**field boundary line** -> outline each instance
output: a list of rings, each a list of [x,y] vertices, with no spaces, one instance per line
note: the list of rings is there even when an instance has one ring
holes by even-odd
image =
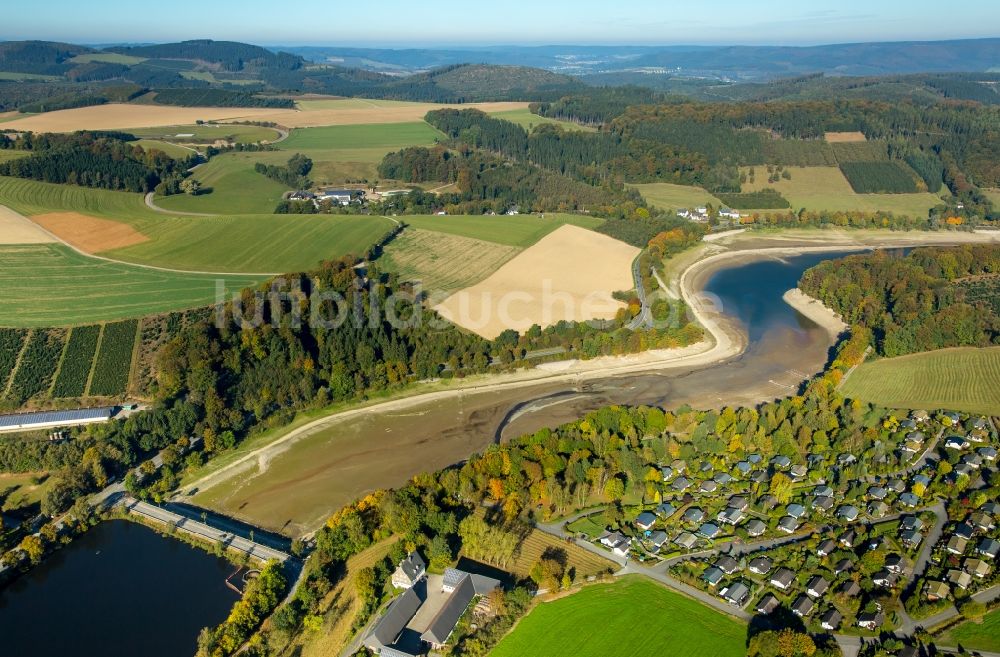
[[[30,328],[26,333],[13,366],[10,372],[9,377],[3,392],[3,397],[7,398],[13,386],[14,381],[21,364],[25,352],[30,341],[33,337],[34,332],[39,329]]]
[[[46,392],[46,396],[50,399],[52,399],[57,381],[66,360],[74,327],[69,327],[66,332],[63,348],[49,387]]]
[[[145,317],[140,317],[137,321],[134,341],[131,356],[128,377],[123,395],[127,397],[133,389],[133,383],[138,373],[138,361],[141,355],[142,332]]]
[[[94,350],[94,354],[91,360],[91,365],[86,384],[83,397],[89,396],[93,379],[100,353],[100,351],[103,341],[106,324],[106,322],[101,322],[97,342]]]
[[[85,251],[68,242],[36,222],[29,216],[33,223],[56,240],[60,244],[85,257],[120,265],[170,273],[189,274],[207,276],[250,276],[269,277],[280,276],[283,272],[225,272],[177,269],[125,261],[107,257]]]

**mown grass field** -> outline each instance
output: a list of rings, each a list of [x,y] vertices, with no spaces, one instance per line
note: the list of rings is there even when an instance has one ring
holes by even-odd
[[[664,209],[671,209],[692,208],[712,203],[716,208],[723,204],[720,200],[702,188],[668,183],[635,184],[630,186],[637,189],[645,200],[653,206]]]
[[[10,509],[17,509],[39,504],[45,495],[56,483],[56,479],[46,473],[2,473],[0,477],[0,499],[4,500],[4,506]]]
[[[0,177],[0,204],[28,216],[61,211],[71,211],[127,223],[147,237],[149,241],[124,248],[99,252],[105,256],[133,263],[192,271],[260,273],[280,273],[312,268],[322,260],[336,258],[350,253],[362,254],[393,226],[389,219],[370,216],[233,214],[222,217],[174,217],[154,212],[145,206],[142,195]]]
[[[940,350],[865,363],[857,368],[840,389],[845,396],[875,403],[892,408],[946,409],[973,413],[1000,414],[1000,346],[980,349],[965,347]]]
[[[452,215],[443,216],[431,215],[408,215],[398,218],[411,227],[524,248],[531,245],[561,225],[570,224],[589,229],[595,228],[603,223],[601,219],[580,215],[549,213],[543,217],[527,214],[508,216]]]
[[[570,121],[564,121],[541,116],[531,113],[529,108],[515,110],[496,112],[491,112],[490,115],[496,118],[506,120],[517,124],[530,131],[534,127],[544,124],[554,124],[559,125],[565,130],[577,130],[582,131],[595,132],[596,128],[586,126]]]
[[[683,655],[687,657],[735,657],[745,654],[746,629],[744,625],[701,604],[644,579],[628,577],[607,585],[593,585],[566,597],[537,605],[490,653],[490,657],[520,657],[524,655],[544,655],[548,657],[602,657],[619,654],[634,657],[659,657],[663,655]]]
[[[994,652],[1000,652],[1000,609],[996,609],[986,614],[981,624],[967,621],[958,625],[941,635],[936,641],[939,645],[948,646],[961,646],[968,650],[978,650]]]
[[[176,159],[186,157],[194,154],[193,150],[170,142],[154,139],[138,139],[134,144],[140,146],[146,150],[159,150]]]
[[[792,179],[768,183],[766,167],[757,166],[755,170],[755,182],[742,185],[742,192],[753,192],[769,187],[776,190],[789,201],[794,211],[803,208],[810,210],[846,211],[890,211],[897,214],[926,217],[928,210],[942,202],[940,198],[927,192],[903,194],[859,194],[855,192],[839,168],[831,166],[817,167],[787,167]],[[745,173],[749,171],[749,166],[740,170]]]
[[[411,228],[406,230],[385,248],[379,262],[384,270],[397,273],[403,280],[420,282],[424,290],[429,293],[452,292],[478,283],[520,252],[518,247],[460,236]]]
[[[130,65],[137,64],[147,60],[145,58],[109,52],[100,52],[98,53],[87,53],[75,56],[70,61],[74,63],[86,63],[95,62],[114,63]]]
[[[198,124],[143,128],[131,128],[123,130],[140,138],[147,138],[179,143],[204,143],[209,144],[221,139],[238,143],[254,143],[262,141],[270,141],[276,139],[279,135],[278,131],[271,128],[251,125],[227,124]]]
[[[211,192],[197,195],[179,194],[156,198],[157,205],[167,210],[213,214],[270,214],[289,188],[255,171],[254,164],[259,160],[254,153],[241,153],[235,152],[217,156],[195,170],[192,176],[201,183],[203,188],[211,188]]]
[[[26,156],[30,154],[28,151],[24,151],[8,149],[0,149],[0,162],[7,161],[15,159]]]
[[[0,287],[3,291],[4,303],[0,304],[0,326],[27,327],[84,324],[104,320],[136,317],[159,312],[214,304],[217,279],[222,281],[229,293],[260,281],[260,277],[242,276],[224,278],[163,272],[107,262],[83,256],[62,245],[0,246]]]

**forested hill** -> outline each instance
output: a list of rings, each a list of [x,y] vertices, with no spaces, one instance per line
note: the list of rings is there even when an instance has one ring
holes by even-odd
[[[0,42],[0,71],[27,74],[61,76],[74,66],[66,62],[77,56],[91,52],[88,47],[63,43],[39,41],[11,41],[9,42]]]
[[[903,258],[883,251],[824,262],[806,271],[799,283],[800,288],[838,313],[850,324],[871,330],[872,343],[879,355],[894,356],[954,346],[984,346],[1000,344],[1000,274],[1000,245],[965,245],[951,248],[919,248]]]
[[[304,61],[301,57],[283,52],[274,52],[262,47],[238,42],[206,40],[192,40],[175,43],[109,48],[109,52],[148,59],[185,60],[215,64],[227,71],[241,71],[247,68],[260,69],[275,68],[287,70],[295,70],[302,67]]]

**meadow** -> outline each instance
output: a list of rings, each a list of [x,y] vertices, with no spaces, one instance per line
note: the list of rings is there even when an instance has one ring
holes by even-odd
[[[46,473],[1,473],[0,478],[0,499],[6,509],[11,510],[19,509],[39,504],[45,495],[58,480]]]
[[[275,140],[279,135],[278,131],[271,128],[251,125],[227,124],[194,124],[128,129],[129,133],[139,137],[186,144],[210,144],[218,140],[232,141],[236,143],[254,143]]]
[[[524,655],[544,655],[548,657],[602,657],[613,654],[627,654],[633,657],[658,657],[662,655],[683,655],[687,657],[735,657],[745,654],[745,627],[737,621],[699,603],[644,579],[629,576],[610,584],[588,586],[580,591],[550,602],[539,603],[490,653],[490,657],[512,657]]]
[[[548,213],[543,217],[531,214],[487,216],[483,215],[407,215],[399,219],[414,228],[445,233],[502,244],[524,248],[530,246],[560,226],[568,224],[593,229],[602,224],[602,219],[579,215]]]
[[[156,198],[156,204],[166,210],[212,214],[271,214],[288,188],[254,170],[254,163],[259,160],[255,153],[234,152],[217,156],[196,169],[194,176],[204,188],[211,188],[210,192],[197,195],[179,194]]]
[[[978,650],[996,652],[1000,652],[1000,609],[995,609],[984,616],[982,623],[967,621],[952,628],[936,638],[938,644],[948,646],[962,646],[967,650]]]
[[[159,150],[176,159],[180,158],[184,158],[191,155],[195,152],[193,149],[169,142],[156,139],[150,139],[145,138],[132,142],[148,151],[151,150]]]
[[[709,204],[719,207],[723,204],[719,199],[700,187],[682,185],[667,183],[649,183],[643,184],[629,185],[637,190],[648,203],[659,208],[677,210],[683,208],[692,208]]]
[[[104,320],[136,317],[159,312],[214,304],[217,281],[222,281],[229,293],[260,281],[260,276],[206,276],[165,272],[112,263],[84,256],[60,244],[24,246],[0,246],[0,286],[4,291],[4,303],[0,305],[0,326],[25,327],[86,324]]]
[[[742,185],[742,192],[752,192],[771,187],[789,201],[793,210],[804,208],[809,210],[848,211],[861,211],[865,212],[886,211],[909,216],[926,216],[929,209],[941,203],[941,198],[927,192],[903,194],[859,194],[854,191],[845,176],[837,166],[819,167],[788,167],[791,179],[782,178],[772,183],[767,182],[766,167],[755,167],[755,182]],[[748,174],[749,166],[740,170]]]
[[[433,231],[409,228],[385,247],[378,263],[383,270],[396,273],[404,280],[421,283],[423,289],[428,292],[450,292],[478,283],[521,251],[518,247]]]
[[[961,347],[940,350],[865,363],[856,369],[842,386],[841,391],[846,396],[892,408],[946,409],[974,413],[995,414],[1000,412],[1000,347],[979,348]]]
[[[590,126],[586,126],[570,121],[565,121],[541,116],[533,113],[527,108],[514,110],[495,112],[489,114],[495,118],[506,120],[517,124],[530,131],[534,127],[545,124],[553,124],[561,126],[565,130],[574,130],[592,132],[596,132],[596,128]]]

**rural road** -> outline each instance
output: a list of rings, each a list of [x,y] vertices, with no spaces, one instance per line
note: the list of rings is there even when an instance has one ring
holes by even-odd
[[[641,254],[633,261],[632,268],[632,273],[637,293],[641,306],[640,312],[627,324],[627,328],[634,331],[641,327],[648,326],[651,322],[652,318],[651,311],[646,292],[643,283],[640,270],[641,264]]]
[[[159,213],[177,216],[213,217],[219,215],[170,210],[165,209],[155,204],[154,199],[155,192],[149,192],[144,196],[145,205],[152,210]]]

